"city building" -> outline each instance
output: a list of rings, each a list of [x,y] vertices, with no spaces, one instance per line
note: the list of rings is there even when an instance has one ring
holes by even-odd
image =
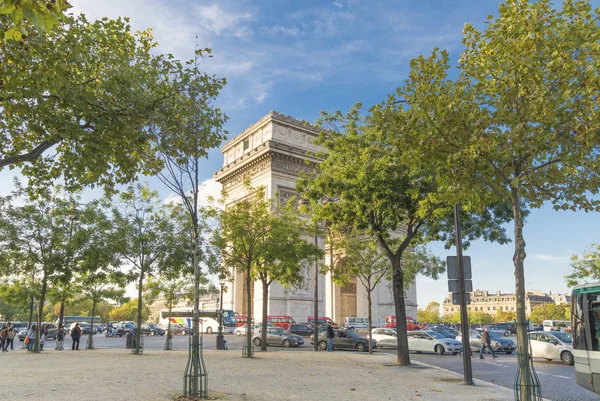
[[[249,179],[253,187],[263,186],[269,199],[278,196],[280,201],[285,201],[296,195],[295,184],[300,172],[311,173],[314,165],[320,161],[313,154],[320,150],[314,142],[319,133],[318,128],[307,123],[276,112],[272,111],[226,144],[221,151],[224,157],[223,167],[215,173],[214,177],[228,193],[230,205],[247,195],[243,183]],[[319,277],[318,283],[319,315],[331,317],[334,321],[343,323],[345,317],[364,317],[368,316],[366,291],[355,278],[343,287],[336,285],[331,279],[330,273]],[[314,268],[306,266],[303,283],[299,288],[287,288],[276,282],[271,284],[269,293],[268,314],[293,316],[297,321],[306,321],[307,317],[313,315],[313,290]],[[231,309],[243,315],[247,314],[248,305],[244,281],[245,275],[240,272],[233,272],[233,282],[228,284],[224,296],[224,308]],[[373,293],[373,313],[374,321],[383,321],[387,315],[394,315],[394,307],[392,287],[390,282],[382,282]],[[258,317],[262,311],[262,289],[260,280],[252,283],[253,315]],[[406,304],[407,315],[416,317],[416,289],[414,285],[407,291]],[[323,238],[318,238],[318,243],[324,250],[326,256],[324,261],[325,265],[330,265],[330,251]]]
[[[499,291],[492,293],[482,290],[475,290],[470,296],[472,302],[468,306],[468,311],[479,311],[494,315],[501,311],[516,311],[516,295],[513,293],[502,293]],[[570,302],[570,295],[546,293],[538,290],[527,290],[525,298],[526,308],[526,313],[529,314],[536,306],[546,304],[562,304]],[[449,297],[445,298],[443,306],[444,314],[450,314],[459,311],[459,306],[452,304],[451,294]]]

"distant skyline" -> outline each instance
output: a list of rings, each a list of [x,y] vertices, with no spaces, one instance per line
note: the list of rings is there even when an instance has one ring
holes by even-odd
[[[448,49],[452,60],[457,60],[461,50],[462,29],[467,22],[484,30],[487,14],[497,15],[499,0],[462,0],[443,2],[431,0],[381,1],[376,2],[351,0],[297,2],[290,0],[259,1],[247,0],[200,1],[184,0],[115,0],[95,1],[71,0],[73,13],[85,13],[91,20],[105,17],[129,17],[134,29],[153,28],[155,38],[160,44],[159,51],[172,53],[179,59],[191,59],[195,46],[212,48],[213,57],[204,61],[205,70],[227,79],[228,83],[217,103],[230,118],[226,127],[230,139],[272,110],[311,122],[318,118],[321,111],[347,110],[359,100],[367,107],[385,100],[406,79],[410,60],[422,54],[429,54],[435,46]],[[538,210],[532,210],[524,228],[527,256],[525,263],[526,288],[563,293],[568,291],[564,278],[570,271],[569,256],[581,253],[594,242],[599,242],[600,213],[556,212],[547,205]],[[464,252],[472,258],[474,288],[491,291],[514,292],[513,244],[501,245],[476,241]],[[445,274],[437,281],[423,277],[417,277],[418,304],[422,309],[431,301],[442,302],[448,294]],[[219,195],[219,186],[211,177],[224,163],[219,149],[213,149],[204,164],[205,194]],[[19,172],[5,170],[0,173],[0,193],[8,193],[12,188],[11,178]],[[166,199],[173,196],[156,178],[145,179]],[[446,250],[436,242],[429,247],[439,256],[455,255],[455,248]],[[100,195],[98,190],[87,192],[86,197]],[[513,224],[506,226],[512,238]],[[594,0],[594,6],[600,5],[600,0]]]

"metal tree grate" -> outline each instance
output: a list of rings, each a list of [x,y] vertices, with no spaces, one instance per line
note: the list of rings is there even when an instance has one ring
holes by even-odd
[[[525,358],[519,353],[517,356],[519,367],[514,385],[515,391],[515,401],[543,401],[541,390],[541,384],[533,365],[533,361],[531,357],[531,347],[528,340],[529,353],[529,357]],[[525,377],[523,377],[522,372],[525,372]]]
[[[185,396],[192,397],[198,397],[202,399],[207,399],[208,395],[208,372],[207,372],[203,356],[203,338],[200,336],[191,336],[189,342],[189,355],[184,375],[183,392]],[[195,339],[196,337],[198,339],[196,344]]]

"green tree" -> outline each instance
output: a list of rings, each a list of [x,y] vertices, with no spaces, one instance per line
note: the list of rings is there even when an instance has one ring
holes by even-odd
[[[150,277],[146,284],[146,290],[144,297],[147,304],[151,304],[161,297],[168,309],[168,315],[167,338],[165,342],[165,350],[172,350],[171,315],[173,306],[184,299],[192,301],[194,298],[194,289],[193,282],[185,275],[180,272],[174,271],[170,272],[163,272],[159,277]]]
[[[530,315],[530,320],[535,323],[541,324],[545,320],[570,320],[570,313],[568,305],[544,304],[543,305],[539,305],[533,308]]]
[[[0,47],[0,111],[0,169],[20,167],[23,175],[28,177],[31,192],[43,192],[53,180],[61,178],[69,192],[92,184],[112,191],[115,186],[136,180],[140,174],[151,175],[160,172],[163,166],[158,144],[166,142],[168,123],[180,118],[187,122],[187,110],[179,106],[190,96],[186,85],[195,78],[193,69],[169,55],[156,53],[157,44],[149,30],[133,33],[127,19],[88,21],[83,14],[76,17],[67,17],[59,26],[45,34],[39,34],[29,26],[25,43],[6,41]],[[0,15],[0,31],[13,24],[6,16]],[[164,131],[149,128],[158,123]]]
[[[498,311],[496,315],[494,317],[494,321],[497,322],[514,322],[516,319],[516,315],[515,311]]]
[[[142,316],[142,320],[146,320],[149,316],[150,312],[147,306],[143,306],[140,313],[138,310],[139,303],[137,298],[131,300],[120,306],[116,307],[109,313],[109,317],[111,321],[134,321],[138,320],[138,316]]]
[[[407,111],[400,105],[396,125],[399,139],[410,151],[406,153],[407,162],[414,166],[426,166],[433,171],[440,187],[438,198],[464,203],[468,209],[476,209],[491,202],[510,202],[513,211],[515,248],[514,257],[517,305],[519,372],[521,379],[518,389],[526,400],[531,399],[532,380],[528,359],[525,301],[524,261],[526,257],[523,229],[525,209],[539,207],[546,202],[552,202],[556,209],[596,209],[600,201],[586,198],[590,188],[598,188],[597,133],[599,129],[597,98],[600,76],[597,67],[600,60],[600,30],[598,26],[600,11],[593,11],[589,1],[564,2],[562,9],[555,8],[550,1],[509,0],[499,6],[499,16],[489,16],[487,27],[482,33],[470,24],[465,25],[463,44],[466,48],[459,58],[457,79],[448,77],[450,65],[448,52],[435,49],[429,57],[422,56],[411,61],[411,71],[405,85],[397,90],[397,96],[411,106]]]
[[[440,303],[433,301],[429,303],[425,309],[418,309],[417,311],[418,321],[421,323],[435,323],[441,321],[439,309],[440,309]]]
[[[15,320],[26,320],[30,306],[30,297],[32,292],[30,286],[23,282],[15,280],[15,281],[8,283],[4,283],[0,285],[0,315],[2,315],[2,320],[6,321]]]
[[[39,32],[49,31],[58,24],[65,18],[64,12],[71,7],[67,0],[53,0],[49,1],[43,0],[3,0],[0,4],[0,14],[10,15],[10,22],[6,25],[0,31],[3,35],[5,40],[12,40],[21,41],[26,30],[27,23],[32,23]]]
[[[432,240],[450,241],[453,230],[452,205],[443,200],[433,203],[425,202],[437,189],[434,176],[428,168],[410,168],[402,160],[406,147],[396,140],[396,131],[387,128],[389,116],[379,108],[374,108],[363,118],[360,103],[343,116],[339,111],[322,119],[323,125],[332,129],[322,133],[317,142],[325,150],[319,156],[324,160],[314,168],[316,173],[299,180],[297,187],[305,198],[310,199],[315,221],[329,220],[340,226],[350,227],[376,239],[390,263],[395,310],[398,327],[397,365],[410,365],[406,329],[405,286],[419,273],[435,276],[440,272],[436,269],[432,270],[426,265],[407,263],[411,248]],[[464,220],[465,246],[474,238],[483,237],[487,239],[505,240],[504,231],[498,224],[506,220],[504,215],[497,216],[487,211],[479,215],[465,216]],[[336,201],[323,204],[318,200],[328,198]]]
[[[581,256],[575,255],[571,255],[571,264],[572,270],[571,274],[565,276],[566,281],[568,286],[571,287],[592,281],[600,281],[600,244],[592,244]]]
[[[252,282],[260,280],[262,287],[263,310],[262,315],[262,333],[261,350],[266,351],[266,342],[269,286],[274,280],[288,287],[299,284],[302,280],[303,264],[316,257],[322,257],[321,249],[301,238],[308,229],[307,224],[301,219],[297,211],[290,205],[275,204],[274,199],[266,199],[264,187],[254,188],[248,185],[246,187],[247,195],[225,209],[211,208],[208,214],[218,219],[219,227],[214,233],[212,241],[220,251],[223,268],[246,273],[246,283],[248,327],[246,332],[251,333],[252,311]],[[252,345],[250,333],[247,337],[249,349]],[[226,194],[221,201],[225,205],[228,199]]]
[[[182,257],[189,249],[189,232],[179,224],[181,220],[181,209],[172,204],[164,204],[159,201],[158,194],[147,187],[139,184],[135,186],[130,186],[120,194],[117,204],[112,210],[113,231],[110,242],[123,262],[129,266],[129,280],[137,280],[138,296],[138,307],[135,355],[139,354],[141,332],[143,300],[143,286],[145,278],[151,274],[159,272],[162,266],[168,265],[169,259]]]
[[[494,316],[488,313],[481,311],[472,311],[468,312],[470,322],[475,324],[486,325],[492,324],[494,321]]]

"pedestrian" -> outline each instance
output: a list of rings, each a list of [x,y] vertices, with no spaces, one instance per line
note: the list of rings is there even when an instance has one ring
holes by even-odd
[[[36,336],[36,325],[32,324],[26,335],[26,338],[28,342],[27,345],[27,350],[31,352],[32,351],[34,351],[34,348]]]
[[[44,324],[41,326],[40,335],[40,343],[39,341],[40,347],[40,351],[43,351],[43,349],[47,336],[47,326],[48,325]]]
[[[79,323],[76,323],[74,328],[72,329],[71,330],[72,346],[72,350],[79,350],[79,343],[82,332],[81,327],[80,329]]]
[[[487,347],[490,351],[494,359],[497,358],[492,347],[491,346],[491,340],[489,334],[488,328],[486,327],[485,327],[483,333],[482,331],[481,340],[480,355],[480,359],[485,359],[483,356],[484,349]]]
[[[327,352],[333,352],[333,340],[335,337],[335,333],[331,324],[331,322],[329,322],[327,326]]]
[[[6,324],[4,324],[0,330],[0,349],[2,349],[2,352],[5,352],[5,344],[8,340],[8,329]]]
[[[10,343],[10,349],[14,351],[14,347],[13,345],[14,343],[15,331],[14,327],[11,322],[8,322],[8,326],[7,339],[4,346],[4,350],[8,351],[8,346]]]
[[[64,350],[64,346],[63,346],[65,334],[65,331],[62,324],[61,324],[57,330],[56,339],[56,343],[55,350],[61,351]]]

